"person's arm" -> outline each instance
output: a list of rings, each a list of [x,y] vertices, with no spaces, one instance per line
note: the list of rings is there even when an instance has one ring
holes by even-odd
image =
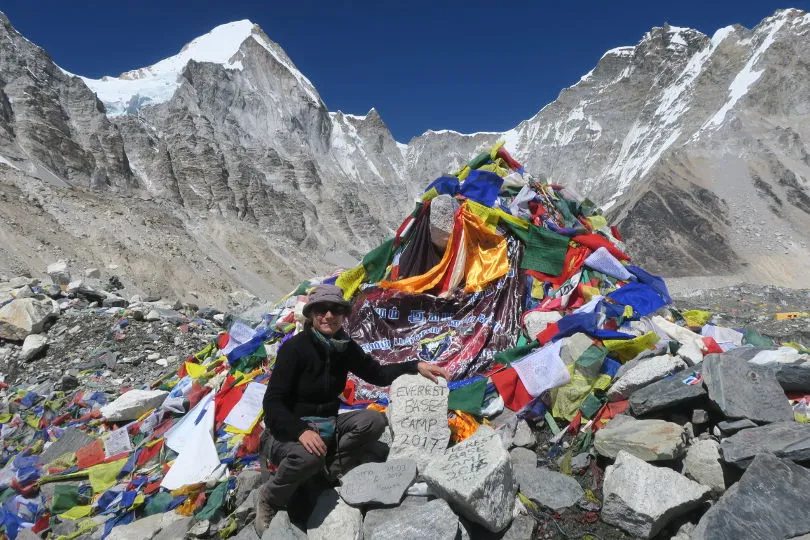
[[[420,361],[411,361],[385,365],[381,365],[369,355],[364,352],[355,342],[351,344],[349,371],[375,386],[388,386],[398,377],[404,374],[420,374],[434,381],[438,375],[449,380],[449,376],[446,370],[437,366]]]
[[[272,435],[287,440],[298,440],[300,435],[310,427],[303,421],[286,405],[290,402],[292,389],[298,376],[297,369],[297,356],[290,347],[282,346],[278,352],[277,358],[263,401],[263,405],[267,427]]]

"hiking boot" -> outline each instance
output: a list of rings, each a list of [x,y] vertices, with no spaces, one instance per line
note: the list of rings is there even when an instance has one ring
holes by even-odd
[[[276,511],[271,504],[267,496],[267,490],[263,488],[258,491],[256,499],[256,515],[254,521],[254,527],[260,538],[264,532],[268,527]]]

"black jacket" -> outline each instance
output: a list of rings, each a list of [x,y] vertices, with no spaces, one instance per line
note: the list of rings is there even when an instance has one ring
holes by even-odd
[[[355,341],[350,341],[345,351],[329,353],[326,346],[318,341],[308,326],[304,331],[291,338],[280,347],[272,374],[263,401],[263,406],[266,425],[273,437],[281,441],[295,441],[309,426],[300,418],[310,416],[328,417],[337,415],[340,402],[338,396],[344,390],[349,372],[376,386],[388,386],[400,375],[417,373],[418,361],[400,363],[383,366],[363,351]],[[347,334],[341,329],[335,337],[339,339],[348,339]]]

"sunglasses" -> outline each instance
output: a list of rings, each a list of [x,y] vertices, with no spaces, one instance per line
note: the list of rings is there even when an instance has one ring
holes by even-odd
[[[311,311],[315,314],[320,315],[327,314],[325,313],[330,312],[334,315],[348,315],[349,309],[345,306],[340,304],[328,303],[320,303],[312,307]]]

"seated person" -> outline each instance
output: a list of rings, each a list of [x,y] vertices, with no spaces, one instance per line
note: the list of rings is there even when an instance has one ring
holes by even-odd
[[[306,321],[304,330],[286,342],[280,347],[263,403],[266,428],[268,432],[264,452],[278,468],[270,480],[261,487],[258,497],[255,527],[259,535],[266,529],[274,510],[285,508],[297,489],[315,475],[324,471],[329,479],[335,479],[360,463],[364,447],[378,440],[385,428],[386,420],[384,414],[371,410],[358,410],[338,415],[339,395],[345,388],[348,373],[352,373],[373,385],[388,386],[402,374],[420,374],[434,381],[437,376],[448,378],[447,370],[420,360],[382,366],[362,350],[341,327],[351,306],[343,297],[343,291],[337,286],[325,284],[315,288],[303,310]]]

